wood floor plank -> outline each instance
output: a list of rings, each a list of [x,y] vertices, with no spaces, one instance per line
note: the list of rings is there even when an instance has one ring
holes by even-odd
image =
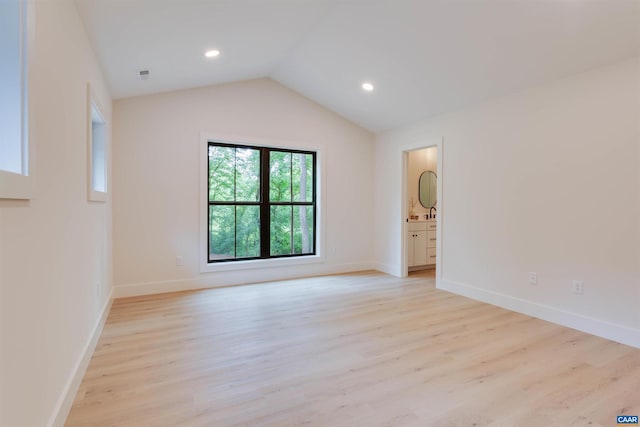
[[[402,280],[375,271],[242,286],[120,299],[115,301],[66,423],[70,426],[414,426],[614,426],[616,414],[640,414],[640,350],[435,289],[432,272],[420,272]]]

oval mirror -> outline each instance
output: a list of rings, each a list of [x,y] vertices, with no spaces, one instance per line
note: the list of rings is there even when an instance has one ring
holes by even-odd
[[[428,209],[436,205],[437,198],[436,197],[437,179],[437,175],[432,171],[426,171],[421,174],[419,181],[419,200],[422,206]]]

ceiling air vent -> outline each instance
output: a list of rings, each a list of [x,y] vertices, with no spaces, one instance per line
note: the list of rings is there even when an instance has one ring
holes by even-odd
[[[138,78],[141,80],[147,80],[150,78],[151,70],[152,69],[141,69],[143,70],[138,70]]]

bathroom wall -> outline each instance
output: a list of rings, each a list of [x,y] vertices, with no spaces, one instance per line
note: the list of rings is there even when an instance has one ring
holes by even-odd
[[[422,173],[429,170],[438,174],[437,163],[437,147],[430,147],[423,149],[409,152],[407,167],[408,178],[407,185],[407,189],[408,213],[411,207],[411,199],[413,198],[415,205],[414,210],[415,214],[420,216],[420,219],[424,219],[424,215],[429,213],[429,209],[423,207],[419,201],[419,180]]]

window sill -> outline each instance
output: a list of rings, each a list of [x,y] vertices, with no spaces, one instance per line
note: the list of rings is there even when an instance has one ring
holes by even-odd
[[[217,263],[205,263],[201,265],[201,273],[244,270],[251,269],[287,267],[309,264],[315,264],[324,262],[324,257],[317,255],[311,255],[307,256],[303,256],[290,258],[261,259],[257,260],[237,261]]]
[[[108,193],[94,190],[90,190],[89,193],[88,197],[88,201],[97,202],[107,202],[108,198]]]
[[[33,198],[34,189],[33,186],[33,177],[5,171],[0,171],[0,199],[11,199],[28,200]]]

